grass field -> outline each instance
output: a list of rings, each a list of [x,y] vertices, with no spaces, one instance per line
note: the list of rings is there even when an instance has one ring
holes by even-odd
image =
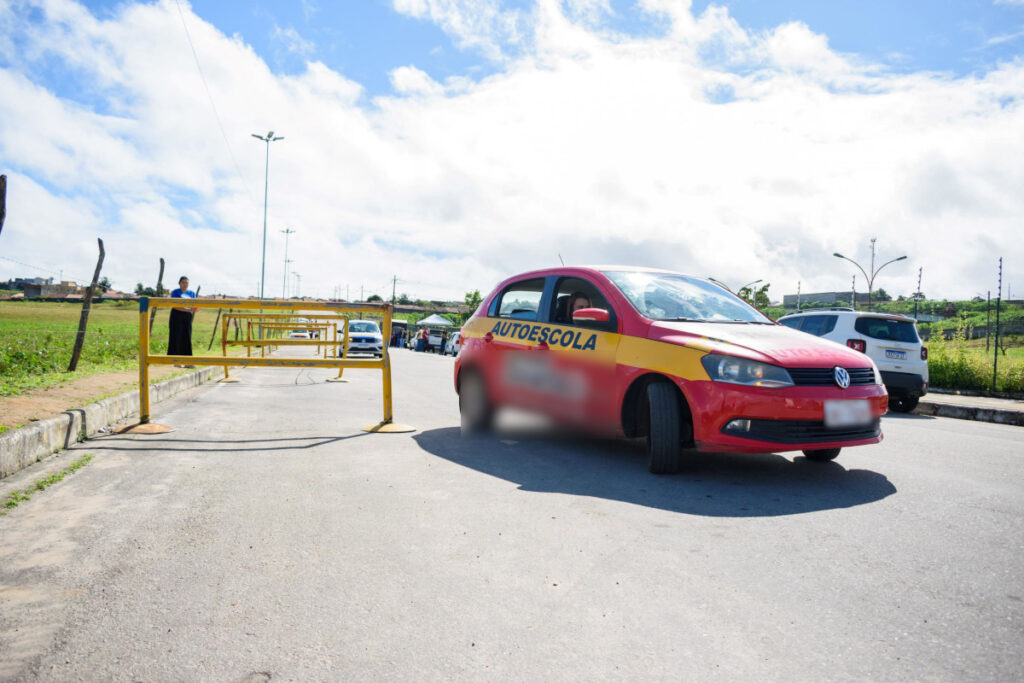
[[[137,368],[138,326],[138,303],[132,302],[105,302],[92,306],[84,345],[76,374],[66,372],[73,348],[81,311],[81,304],[46,302],[0,302],[0,396],[18,395],[27,389],[54,386],[83,375]],[[217,313],[208,310],[197,313],[193,329],[193,354],[205,353]],[[150,351],[160,355],[166,352],[168,333],[168,311],[161,309],[157,314],[151,337]],[[213,353],[221,353],[216,344]]]

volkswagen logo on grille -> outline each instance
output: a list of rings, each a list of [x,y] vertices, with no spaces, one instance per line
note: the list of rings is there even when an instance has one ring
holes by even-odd
[[[850,385],[850,376],[848,371],[842,367],[836,366],[834,369],[834,380],[836,385],[841,389],[847,389]]]

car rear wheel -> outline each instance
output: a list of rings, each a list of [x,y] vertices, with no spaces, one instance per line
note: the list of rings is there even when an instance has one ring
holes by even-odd
[[[916,408],[919,402],[919,397],[899,397],[901,398],[890,397],[889,402],[889,407],[893,412],[908,413]]]
[[[679,399],[674,387],[664,382],[655,382],[647,386],[647,394],[649,413],[649,422],[647,436],[648,467],[650,472],[656,474],[671,474],[679,471],[682,462],[681,449],[681,417]]]
[[[830,449],[806,450],[802,451],[807,459],[818,462],[825,462],[834,460],[839,454],[842,448],[832,448]]]
[[[475,433],[488,429],[491,425],[493,414],[493,408],[487,396],[486,386],[482,375],[476,371],[467,371],[462,374],[459,389],[459,404],[461,419],[461,430],[463,435]]]

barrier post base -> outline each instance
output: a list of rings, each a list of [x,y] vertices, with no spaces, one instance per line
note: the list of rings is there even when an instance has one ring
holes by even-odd
[[[340,383],[346,383],[351,381],[347,379],[342,377],[331,377],[333,378],[329,378],[325,381],[329,382]]]
[[[240,381],[238,378],[232,377],[224,377],[216,381],[219,383],[236,383]]]
[[[374,433],[403,433],[416,431],[415,427],[398,423],[388,422],[381,422],[375,424],[362,427],[362,431]]]
[[[116,432],[119,434],[133,433],[134,434],[162,434],[174,431],[173,427],[157,423],[148,422],[128,426],[120,429]]]

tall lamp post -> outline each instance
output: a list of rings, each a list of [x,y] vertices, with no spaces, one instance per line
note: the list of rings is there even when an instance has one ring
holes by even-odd
[[[738,293],[751,286],[759,283],[763,281],[763,279],[758,279],[744,285],[733,293]],[[732,293],[734,291],[722,282],[712,277],[708,277],[707,279],[721,286]]]
[[[259,298],[262,300],[264,296],[265,266],[266,242],[267,218],[268,182],[269,178],[269,144],[275,141],[284,140],[283,136],[274,137],[274,131],[270,131],[265,137],[257,134],[250,134],[254,137],[266,143],[265,191],[264,212],[262,248],[261,273]]]
[[[871,310],[871,299],[873,288],[873,281],[880,271],[886,266],[897,261],[905,260],[908,256],[904,255],[886,262],[877,268],[874,267],[875,259],[875,248],[876,238],[871,238],[871,263],[870,265],[871,271],[870,275],[855,261],[837,252],[833,254],[833,256],[846,260],[854,264],[862,273],[867,281],[868,295],[868,310]]]

